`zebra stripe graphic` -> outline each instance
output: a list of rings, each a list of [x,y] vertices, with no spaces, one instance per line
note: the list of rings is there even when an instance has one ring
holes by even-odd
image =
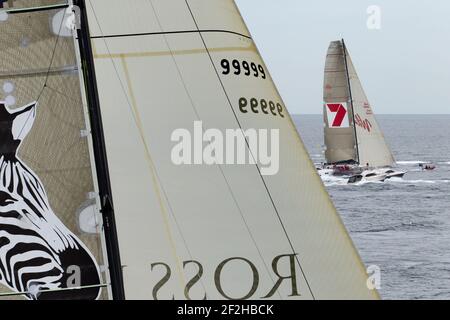
[[[17,151],[21,143],[31,129],[36,116],[37,102],[31,103],[21,108],[10,110],[4,103],[0,102],[0,283],[16,292],[27,292],[26,297],[33,300],[58,299],[97,299],[101,289],[97,287],[78,290],[60,290],[73,287],[73,273],[78,271],[79,281],[76,286],[93,286],[101,284],[98,265],[93,256],[83,243],[58,219],[50,206],[46,191],[38,176],[18,158]]]

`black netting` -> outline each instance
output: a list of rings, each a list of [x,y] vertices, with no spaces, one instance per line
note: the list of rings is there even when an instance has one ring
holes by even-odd
[[[56,29],[65,28],[61,23],[55,28],[54,15],[64,9],[53,9],[38,12],[10,13],[0,19],[0,100],[5,102],[9,109],[14,110],[34,101],[38,101],[36,117],[29,133],[24,139],[17,154],[20,159],[38,176],[44,187],[52,210],[60,221],[83,243],[95,257],[98,265],[102,265],[102,249],[100,235],[82,233],[78,225],[78,213],[88,202],[88,194],[94,191],[91,163],[87,138],[82,136],[82,132],[86,127],[81,95],[79,74],[77,68],[75,46],[73,37],[56,36],[61,31]],[[14,8],[20,8],[65,3],[65,1],[25,0],[12,1]],[[0,293],[15,292],[3,285],[0,279]],[[5,253],[0,247],[0,257]],[[23,298],[14,296],[7,299]]]

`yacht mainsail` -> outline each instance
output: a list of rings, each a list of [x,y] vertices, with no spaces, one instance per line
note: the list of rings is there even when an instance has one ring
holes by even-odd
[[[350,163],[354,162],[364,166],[368,165],[374,167],[393,166],[394,159],[377,122],[347,50],[343,41],[331,41],[326,57],[324,81],[324,102],[325,142],[326,148],[325,155],[328,163]]]
[[[378,297],[377,291],[368,289],[366,270],[310,159],[280,96],[233,0],[74,0],[76,33],[70,34],[65,13],[69,4],[64,1],[17,0],[0,15],[1,71],[5,103],[0,105],[2,151],[7,144],[1,169],[0,253],[1,291],[4,297],[48,298],[181,299],[370,299]],[[198,121],[205,127],[222,132],[232,128],[242,135],[248,129],[279,130],[279,171],[272,175],[262,175],[261,163],[179,165],[170,160],[174,145],[171,137],[176,130],[193,128]],[[23,253],[14,261],[9,253],[11,240],[22,240],[41,252],[22,246]],[[13,273],[12,261],[23,268],[22,273]],[[22,181],[29,192],[11,182]],[[244,147],[254,152],[248,140]],[[6,224],[16,224],[15,229],[7,229]],[[21,142],[16,158],[14,150]]]

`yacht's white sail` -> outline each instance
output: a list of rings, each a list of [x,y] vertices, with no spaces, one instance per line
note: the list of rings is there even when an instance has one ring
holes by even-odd
[[[363,166],[377,167],[390,166],[394,165],[394,159],[377,122],[347,50],[343,41],[332,41],[329,47],[325,66],[324,89],[324,110],[325,132],[326,158],[328,163],[337,163],[343,161],[353,160]]]
[[[367,288],[365,269],[306,151],[233,0],[86,0],[100,105],[102,113],[123,274],[125,297],[131,299],[257,299],[261,298],[290,299],[366,299],[377,298],[377,292]],[[171,160],[173,131],[182,128],[193,131],[194,121],[202,121],[204,128],[215,128],[222,132],[228,129],[280,129],[279,173],[263,176],[257,165],[175,165]]]

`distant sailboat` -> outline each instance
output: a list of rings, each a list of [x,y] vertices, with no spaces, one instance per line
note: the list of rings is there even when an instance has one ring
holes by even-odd
[[[2,154],[0,178],[0,297],[38,299],[377,299],[378,291],[368,288],[366,270],[307,153],[305,148],[234,2],[230,0],[80,0],[76,1],[16,0],[0,14],[0,50],[2,54],[0,75],[5,103],[0,105]],[[278,129],[280,136],[280,169],[277,175],[263,176],[258,165],[176,165],[171,160],[171,134],[178,128],[190,128],[199,119],[209,128]],[[245,109],[243,101],[251,101]]]
[[[360,173],[365,169],[392,167],[395,162],[394,158],[386,142],[382,132],[377,122],[347,50],[344,41],[332,41],[328,49],[325,66],[324,77],[324,106],[323,110],[324,120],[325,154],[327,165],[335,166],[336,173],[347,174]],[[381,180],[395,176],[402,176],[405,172],[399,172],[389,169],[381,170],[368,173],[372,178],[374,173]]]

